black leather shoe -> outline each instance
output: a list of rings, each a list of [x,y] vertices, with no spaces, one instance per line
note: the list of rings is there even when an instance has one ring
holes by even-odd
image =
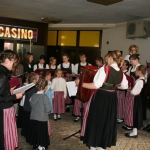
[[[137,135],[130,136],[130,133],[125,133],[125,136],[131,138],[137,138]]]
[[[57,121],[57,119],[54,119],[54,121]]]
[[[148,131],[150,128],[150,124],[147,125],[147,126],[143,128],[144,131]]]
[[[67,107],[66,110],[66,112],[70,112],[70,107]]]
[[[61,118],[58,118],[58,120],[61,120]]]
[[[122,128],[129,131],[130,130],[132,130],[132,128],[130,129],[125,126],[122,126]]]

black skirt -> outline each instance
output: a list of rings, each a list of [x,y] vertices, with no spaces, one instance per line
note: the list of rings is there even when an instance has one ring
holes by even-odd
[[[30,113],[32,112],[23,110],[23,117],[22,126],[21,135],[25,137],[26,137],[29,130],[30,122]]]
[[[114,146],[116,145],[117,131],[117,96],[116,92],[110,92],[102,90],[98,90],[94,96],[93,96],[89,110],[86,127],[84,137],[81,137],[81,139],[88,147],[92,146],[93,147],[101,147],[104,149],[106,149],[108,147]]]
[[[29,144],[34,145],[38,145],[46,147],[50,145],[50,140],[48,132],[48,123],[47,121],[43,122],[34,120],[30,120],[30,133],[29,131],[26,139],[26,140]]]
[[[17,121],[17,128],[22,128],[22,123],[23,125],[22,121],[23,123],[23,114],[24,110],[23,112],[23,106],[19,106],[18,114]]]
[[[143,108],[142,104],[142,100],[140,95],[134,97],[134,101],[133,116],[133,128],[138,128],[139,130],[142,126],[143,128],[143,115],[142,106]]]

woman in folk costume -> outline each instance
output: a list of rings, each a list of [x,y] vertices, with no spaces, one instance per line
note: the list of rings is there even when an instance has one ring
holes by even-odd
[[[12,89],[10,89],[8,78],[10,71],[13,67],[13,65],[16,61],[17,55],[16,53],[10,50],[6,50],[0,53],[0,84],[1,82],[0,87],[0,150],[14,150],[17,146],[18,148],[18,139],[16,123],[15,115],[14,111],[13,102],[14,100],[19,99],[23,96],[23,93],[13,94],[12,93],[14,88]]]
[[[133,131],[129,133],[126,133],[125,136],[130,137],[136,138],[137,136],[137,129],[140,129],[143,125],[142,107],[142,100],[140,95],[140,91],[141,92],[145,82],[145,77],[144,77],[146,73],[146,66],[142,65],[138,66],[136,69],[135,75],[139,77],[136,81],[136,82],[133,88],[129,87],[126,97],[125,102],[125,106],[124,121],[126,125],[134,129],[133,130]]]
[[[54,119],[56,122],[58,118],[59,121],[61,118],[61,114],[65,113],[65,103],[67,92],[66,86],[66,82],[64,78],[62,78],[63,73],[61,69],[57,69],[55,73],[56,77],[52,80],[51,88],[54,92],[53,97],[53,109]]]
[[[69,58],[70,58],[68,54],[66,53],[65,52],[62,56],[63,63],[58,65],[57,68],[62,70],[63,72],[67,72],[65,79],[67,81],[72,81],[72,77],[75,75],[73,74],[75,69],[74,68],[74,64],[72,64],[69,62]],[[68,93],[67,92],[67,97],[65,102],[66,106],[66,112],[70,112],[70,106],[68,105],[72,104],[72,99],[70,98]]]
[[[89,66],[90,65],[91,67],[91,64],[87,62],[86,63],[86,59],[87,59],[85,54],[83,53],[82,52],[79,56],[80,60],[80,63],[77,63],[75,66],[75,74],[80,74],[80,71],[83,66]],[[74,123],[75,122],[79,121],[79,119],[81,115],[81,110],[80,112],[81,106],[81,101],[77,99],[75,99],[74,107],[73,112],[73,114],[77,117],[74,119]],[[87,102],[86,102],[84,103],[83,104],[83,110],[85,113],[86,105],[87,107]]]
[[[97,89],[97,90],[90,99],[86,108],[86,111],[84,117],[81,133],[81,138],[86,145],[92,150],[96,150],[96,147],[100,150],[106,149],[107,147],[116,146],[117,130],[117,95],[115,90],[116,86],[120,84],[119,88],[126,89],[128,88],[128,81],[127,81],[125,76],[120,70],[117,64],[119,59],[118,58],[117,54],[114,52],[110,52],[108,55],[108,66],[104,66],[99,69],[94,78],[93,83],[83,83],[82,87],[90,89]],[[79,85],[79,79],[76,79],[76,84]]]
[[[123,122],[124,116],[124,104],[126,92],[126,90],[119,90],[119,89],[115,92],[117,92],[118,103],[117,118],[117,123],[119,124]],[[128,70],[130,65],[128,61],[126,60],[125,60],[122,65],[121,67],[121,71],[126,75],[126,73]]]
[[[138,53],[139,47],[135,45],[130,45],[129,50],[129,54],[125,56],[124,60],[130,61],[130,59],[129,59],[131,55],[136,54],[140,55]]]

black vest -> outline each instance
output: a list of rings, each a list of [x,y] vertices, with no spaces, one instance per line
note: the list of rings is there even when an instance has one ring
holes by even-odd
[[[80,65],[82,64],[79,63],[78,66],[78,75],[80,72],[81,67],[85,67]],[[85,66],[88,66],[89,62],[88,64],[87,61]]]
[[[71,65],[72,65],[71,62],[69,68],[64,68],[62,63],[61,66],[60,66],[62,71],[66,71],[68,74],[72,74],[72,69]]]
[[[46,63],[44,63],[43,66],[44,69],[46,69]],[[40,63],[37,63],[37,68],[38,70],[39,66],[38,64]]]

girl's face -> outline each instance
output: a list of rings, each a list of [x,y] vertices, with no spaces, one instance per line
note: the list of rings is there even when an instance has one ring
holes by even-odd
[[[55,59],[51,61],[50,62],[51,65],[56,65],[56,59]]]
[[[84,63],[86,62],[86,58],[85,55],[81,56],[80,55],[80,60],[83,64]]]
[[[121,68],[122,71],[127,70],[128,66],[127,67],[125,62],[124,62]]]
[[[40,59],[39,62],[40,64],[44,64],[45,62],[45,60],[44,59]]]
[[[101,63],[103,62],[101,61],[96,60],[96,64],[99,68],[100,67],[104,64]]]
[[[136,54],[137,52],[135,47],[132,47],[130,51],[131,54]]]
[[[51,74],[49,74],[46,76],[46,80],[49,81],[50,81],[51,77]]]
[[[107,60],[107,64],[110,65],[114,62],[112,57],[110,55]]]
[[[29,58],[29,62],[30,64],[33,60],[33,56],[32,54]]]
[[[139,62],[139,60],[137,59],[133,60],[135,59],[130,59],[130,63],[132,66],[136,66]]]
[[[56,76],[59,77],[57,78],[62,77],[62,71],[57,71]]]
[[[69,59],[67,56],[63,56],[62,59],[64,63],[68,63]]]

